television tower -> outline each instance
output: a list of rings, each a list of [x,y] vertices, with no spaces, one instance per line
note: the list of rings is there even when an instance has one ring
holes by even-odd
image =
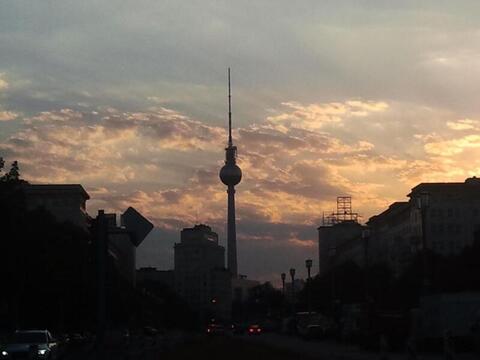
[[[228,106],[229,110],[228,115],[228,144],[225,150],[226,155],[225,164],[221,169],[219,175],[222,182],[227,185],[228,203],[228,217],[227,240],[227,266],[234,279],[238,276],[236,243],[235,197],[235,186],[241,181],[242,175],[241,169],[236,165],[237,147],[233,145],[232,136],[231,94],[230,77],[230,68],[228,68]]]

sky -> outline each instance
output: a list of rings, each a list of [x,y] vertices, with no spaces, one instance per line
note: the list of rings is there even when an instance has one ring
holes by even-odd
[[[181,229],[199,223],[209,224],[220,236],[221,245],[226,245],[226,190],[218,177],[227,140],[227,68],[232,67],[233,135],[243,176],[236,193],[238,270],[250,278],[279,283],[280,274],[296,267],[298,276],[305,276],[305,259],[312,258],[318,270],[317,229],[324,213],[334,210],[337,196],[351,196],[354,210],[360,214],[362,222],[387,208],[392,202],[406,200],[410,189],[422,181],[464,181],[467,177],[480,174],[480,104],[478,98],[480,79],[480,3],[476,1],[272,1],[173,1],[122,0],[0,1],[0,154],[8,163],[18,159],[23,178],[33,183],[81,183],[91,196],[87,211],[94,216],[99,208],[120,213],[132,205],[155,224],[155,228],[137,251],[137,265],[169,269],[173,267],[173,244],[179,241]]]

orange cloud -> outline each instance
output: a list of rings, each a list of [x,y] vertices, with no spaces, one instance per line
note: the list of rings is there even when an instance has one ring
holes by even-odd
[[[14,112],[8,111],[0,111],[0,121],[8,121],[15,120],[18,116],[18,114]]]

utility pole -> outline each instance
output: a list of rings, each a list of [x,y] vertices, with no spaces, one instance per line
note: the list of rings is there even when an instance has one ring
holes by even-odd
[[[97,276],[97,322],[96,345],[96,356],[98,360],[105,358],[104,350],[106,322],[106,289],[107,267],[108,243],[107,222],[105,216],[104,210],[99,210],[97,217],[95,220],[94,232],[94,236],[96,252]]]
[[[293,317],[296,317],[296,310],[295,287],[295,269],[293,268],[291,268],[289,272],[291,277],[292,283],[291,282],[292,296],[292,309]]]
[[[307,298],[308,304],[308,314],[310,319],[311,313],[311,269],[313,262],[311,259],[307,259],[305,262],[307,270],[308,277],[307,278],[307,294],[308,300]]]

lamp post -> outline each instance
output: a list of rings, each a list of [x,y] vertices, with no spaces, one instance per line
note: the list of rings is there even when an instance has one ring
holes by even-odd
[[[286,302],[285,285],[286,275],[285,273],[281,273],[282,287],[282,296],[283,294],[282,303],[282,316],[284,316],[286,311]]]
[[[293,316],[296,316],[295,301],[295,269],[293,268],[292,267],[289,271],[291,277],[292,283],[291,282],[292,296],[292,310]]]
[[[308,304],[308,313],[310,318],[311,312],[311,269],[313,262],[311,259],[307,259],[305,262],[305,263],[307,270],[308,277],[307,278],[307,294],[308,300],[307,298]]]
[[[427,239],[427,213],[429,205],[430,199],[430,193],[423,191],[418,199],[418,206],[420,210],[421,214],[421,221],[422,249],[423,271],[423,293],[424,295],[428,294],[430,285],[429,283],[428,268]]]

